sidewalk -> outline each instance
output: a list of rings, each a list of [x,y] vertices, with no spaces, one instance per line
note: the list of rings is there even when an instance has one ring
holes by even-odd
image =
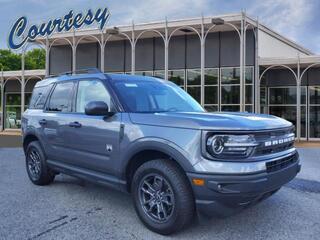
[[[0,132],[0,148],[5,147],[22,147],[22,142],[21,131],[17,130],[19,131],[6,131]]]

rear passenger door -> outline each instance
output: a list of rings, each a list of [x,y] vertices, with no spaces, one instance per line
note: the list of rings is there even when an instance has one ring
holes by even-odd
[[[74,93],[75,83],[74,81],[68,81],[64,82],[60,82],[55,85],[53,90],[48,100],[43,117],[38,121],[43,127],[43,134],[46,140],[46,145],[45,147],[47,151],[48,159],[64,163],[67,163],[67,155],[70,153],[66,144],[65,134],[65,130],[68,129],[71,116],[72,112],[72,101]]]
[[[87,170],[92,170],[97,172],[112,173],[113,166],[119,154],[119,141],[121,118],[121,113],[115,113],[112,117],[96,116],[89,116],[85,114],[85,106],[92,101],[104,101],[112,111],[115,111],[114,105],[109,92],[103,82],[98,79],[91,79],[89,80],[79,80],[77,85],[74,103],[74,112],[69,119],[68,117],[69,126],[65,133],[66,146],[69,152],[68,156],[68,162],[73,166]]]

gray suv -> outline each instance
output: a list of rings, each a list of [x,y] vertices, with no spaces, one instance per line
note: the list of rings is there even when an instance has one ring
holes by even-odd
[[[33,91],[31,102],[22,119],[23,145],[26,158],[26,167],[29,178],[35,185],[46,185],[52,182],[57,174],[62,173],[70,175],[131,193],[136,212],[143,223],[150,229],[161,234],[168,234],[178,231],[189,224],[197,212],[209,215],[227,216],[239,210],[255,204],[270,196],[295,177],[300,170],[299,156],[294,146],[294,128],[290,122],[274,116],[231,112],[208,113],[191,97],[179,87],[170,82],[150,77],[116,74],[106,74],[90,72],[82,74],[67,74],[43,80],[37,83]]]

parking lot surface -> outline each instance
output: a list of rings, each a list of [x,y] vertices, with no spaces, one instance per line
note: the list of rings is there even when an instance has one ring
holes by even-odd
[[[299,149],[303,165],[302,171],[295,180],[285,186],[277,193],[265,201],[234,216],[222,219],[216,218],[209,219],[202,217],[185,230],[169,237],[164,237],[151,232],[141,224],[134,211],[130,195],[114,191],[107,188],[90,184],[77,179],[62,175],[57,176],[53,184],[43,187],[35,186],[28,180],[25,168],[23,152],[21,148],[0,148],[0,239],[118,239],[243,239],[320,239],[320,149]]]

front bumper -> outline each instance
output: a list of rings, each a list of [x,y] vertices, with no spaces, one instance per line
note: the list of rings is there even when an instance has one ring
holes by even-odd
[[[244,208],[259,202],[271,195],[285,184],[293,179],[301,169],[298,153],[296,152],[293,156],[292,161],[288,164],[271,169],[271,171],[267,171],[251,174],[209,174],[187,173],[189,179],[191,183],[196,201],[196,205],[198,210],[206,215],[227,216],[231,215]],[[205,183],[204,186],[198,186],[193,184],[193,179],[203,179]]]

